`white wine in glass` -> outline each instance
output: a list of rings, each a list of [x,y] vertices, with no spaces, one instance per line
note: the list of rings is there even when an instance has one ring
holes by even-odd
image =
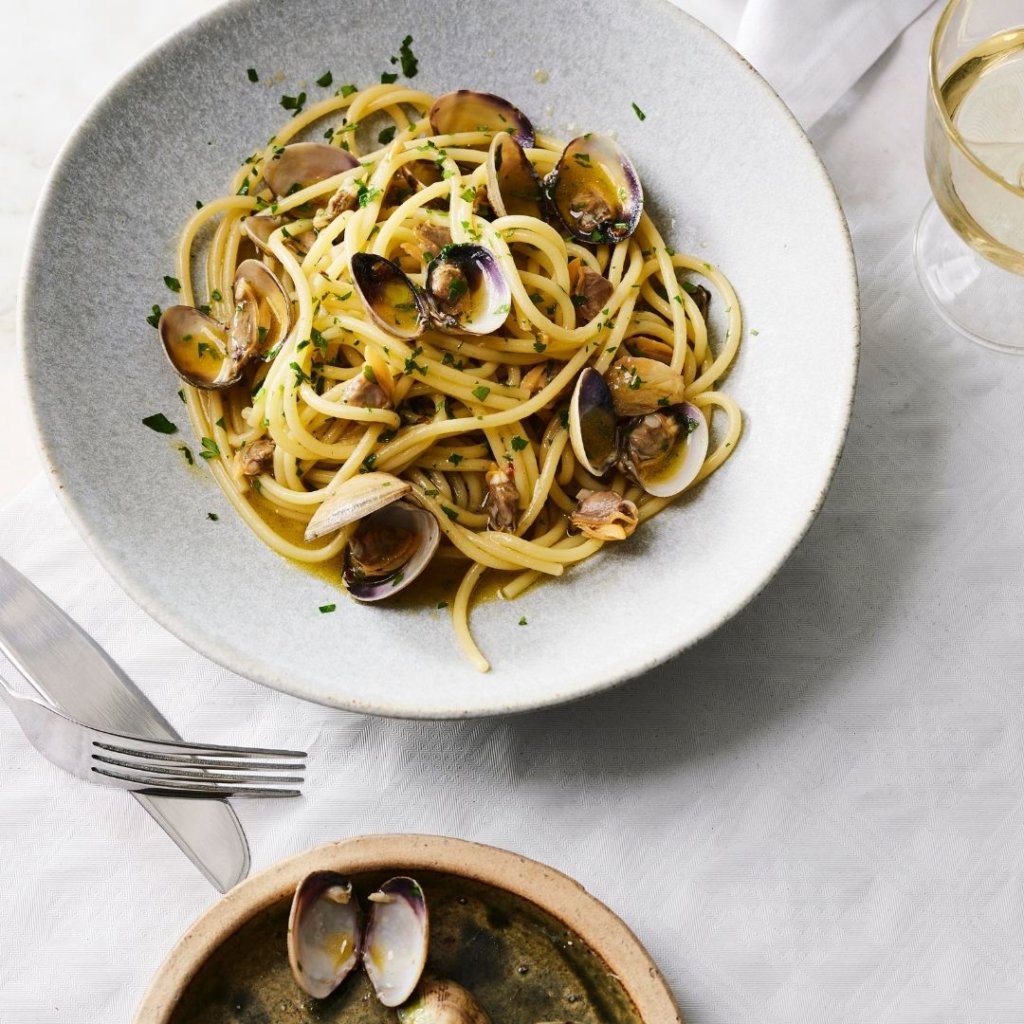
[[[944,318],[973,341],[1008,352],[1024,353],[1024,214],[1024,0],[951,0],[940,18],[933,41],[926,132],[926,165],[935,200],[923,213],[916,238],[915,254],[921,282]]]

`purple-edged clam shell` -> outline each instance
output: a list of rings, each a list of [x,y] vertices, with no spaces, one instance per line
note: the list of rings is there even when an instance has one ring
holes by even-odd
[[[488,199],[497,216],[529,216],[544,220],[545,198],[541,182],[522,147],[514,137],[507,133],[499,133],[492,139],[487,162],[487,191]]]
[[[264,169],[264,180],[277,197],[283,197],[358,166],[360,162],[348,152],[338,147],[322,143],[302,142],[283,146],[267,163]]]
[[[509,314],[511,306],[511,287],[493,254],[482,246],[474,244],[455,244],[447,246],[428,265],[426,277],[426,293],[431,317],[444,329],[482,335],[491,333],[501,328]]]
[[[428,949],[428,916],[426,898],[420,885],[412,878],[400,876],[387,880],[370,898],[372,907],[367,925],[362,957],[366,971],[381,1003],[388,1007],[399,1006],[407,1000],[419,983],[426,961]]]
[[[636,228],[643,211],[643,192],[636,169],[619,145],[609,136],[590,133],[579,137],[568,143],[547,183],[548,196],[559,217],[569,232],[582,241],[594,243],[617,243],[631,236]]]
[[[315,998],[322,999],[331,994],[359,962],[362,935],[359,902],[348,878],[336,872],[318,871],[306,876],[295,891],[289,917],[287,942],[289,961],[295,980],[304,991]]]
[[[630,432],[649,417],[637,417],[624,429],[623,461],[637,481],[647,493],[660,497],[670,497],[680,493],[693,483],[705,461],[709,445],[709,430],[707,421],[700,409],[691,403],[683,403],[650,416],[671,416],[679,426],[679,431],[668,458],[658,463],[654,472],[630,458]]]
[[[342,578],[345,586],[356,599],[363,602],[376,602],[395,595],[415,580],[426,568],[436,551],[440,541],[440,529],[433,515],[408,501],[398,500],[371,513],[362,520],[355,538],[350,542]],[[364,538],[368,531],[378,531],[385,540],[396,530],[407,536],[410,532],[417,542],[410,558],[383,575],[368,575],[355,569],[351,548],[361,534]]]
[[[435,134],[452,134],[482,130],[510,133],[522,147],[528,148],[534,145],[534,129],[526,115],[506,100],[496,95],[468,90],[458,90],[438,97],[429,111],[429,120]]]
[[[227,355],[227,327],[191,306],[177,305],[164,310],[159,321],[159,334],[166,356],[177,374],[188,383],[201,389],[216,390],[229,387],[241,378],[241,367],[234,365]]]
[[[427,320],[425,304],[420,292],[397,264],[379,255],[367,253],[355,253],[352,258],[352,274],[357,292],[374,321],[384,330],[402,339],[411,340],[423,332]]]
[[[583,370],[577,379],[570,405],[569,416],[570,441],[576,457],[587,471],[596,476],[601,476],[616,462],[618,455],[618,437],[617,420],[612,395],[602,375],[595,369],[588,367]]]

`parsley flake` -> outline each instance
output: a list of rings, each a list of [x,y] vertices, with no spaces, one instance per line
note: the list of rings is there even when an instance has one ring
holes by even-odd
[[[153,431],[164,434],[175,434],[179,428],[172,422],[162,413],[157,413],[143,419],[142,423]]]
[[[168,289],[176,293],[181,291],[181,287],[180,282],[175,278],[166,274],[163,279],[163,280]]]
[[[324,88],[330,87],[333,83],[333,77],[332,72],[329,70],[316,80],[316,84],[321,87]]]
[[[219,521],[219,517],[217,513],[211,512],[207,512],[207,519],[213,521]]]
[[[519,435],[514,435],[511,439],[510,443],[513,450],[517,452],[524,450],[528,445],[528,441]]]
[[[259,81],[259,75],[254,67],[249,67],[246,72],[249,82],[255,83]]]
[[[200,457],[207,460],[212,459],[221,455],[220,449],[215,440],[204,436],[201,440],[201,449],[199,453]]]
[[[518,625],[523,626],[527,625],[528,621],[526,617],[522,616],[518,621]]]
[[[319,606],[319,612],[322,614],[327,614],[336,611],[337,605],[333,603]]]
[[[646,115],[639,107],[634,101],[631,105],[636,115],[641,122],[646,121]]]
[[[345,84],[340,87],[337,94],[343,97],[348,97],[357,91],[357,86],[353,84]]]
[[[481,385],[473,389],[472,394],[481,402],[485,401],[489,394],[491,389],[486,386]]]
[[[154,304],[152,307],[150,315],[146,319],[147,323],[152,327],[157,328],[162,314],[161,306]]]

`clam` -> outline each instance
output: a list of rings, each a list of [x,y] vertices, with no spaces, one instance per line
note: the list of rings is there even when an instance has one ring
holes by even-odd
[[[261,214],[248,217],[243,221],[243,229],[251,241],[263,252],[270,252],[269,243],[270,236],[278,229],[290,223],[288,219],[282,216],[274,216],[267,214]],[[311,231],[305,231],[298,235],[286,235],[286,243],[300,256],[305,256],[315,240],[316,234]]]
[[[419,983],[426,961],[428,945],[428,914],[424,892],[415,879],[400,876],[387,880],[369,898],[372,904],[362,954],[364,966],[380,1002],[387,1007],[398,1006],[406,1001]]]
[[[372,472],[351,478],[342,484],[323,502],[307,525],[304,539],[312,540],[353,523],[360,523],[350,539],[346,551],[343,582],[355,599],[366,602],[382,600],[402,590],[422,573],[436,551],[440,540],[440,532],[436,519],[428,512],[404,499],[413,489],[408,482],[386,473]]]
[[[234,311],[230,327],[225,326],[193,307],[176,305],[163,312],[159,324],[160,337],[169,360],[179,376],[195,387],[210,390],[222,389],[236,383],[247,365],[260,353],[272,348],[287,336],[292,320],[291,303],[279,279],[259,260],[245,260],[237,267],[233,287]]]
[[[611,393],[616,414],[621,417],[641,416],[683,403],[686,387],[683,377],[669,366],[657,360],[643,357],[623,356],[615,361],[605,375],[605,381]]]
[[[639,513],[636,505],[614,490],[596,491],[586,489],[579,491],[577,508],[570,514],[570,527],[592,537],[604,541],[621,541],[629,537],[635,530],[639,522]]]
[[[287,336],[292,320],[291,302],[278,278],[259,260],[244,260],[237,268],[234,280],[234,295],[235,307],[228,342],[228,355],[241,369],[258,353],[272,349]]]
[[[617,243],[629,237],[636,228],[643,210],[643,192],[637,173],[630,160],[614,140],[605,135],[588,134],[573,140],[567,145],[547,182],[548,196],[560,219],[571,234],[582,241],[597,243]]]
[[[635,418],[624,427],[622,433],[622,464],[647,493],[660,497],[671,497],[681,492],[692,483],[699,473],[707,454],[709,439],[708,425],[700,409],[689,403],[682,403],[671,408]]]
[[[310,520],[305,531],[305,540],[310,541],[364,518],[391,503],[402,499],[412,491],[411,484],[390,474],[379,472],[371,472],[352,477],[340,485],[318,508]]]
[[[416,287],[398,265],[382,256],[366,253],[355,253],[352,258],[352,274],[356,289],[369,314],[382,329],[399,338],[410,340],[420,335],[426,327],[426,311],[423,299]]]
[[[570,441],[576,457],[586,470],[596,476],[602,476],[618,459],[618,427],[612,396],[607,385],[599,372],[592,368],[586,368],[579,375],[571,400],[569,412],[569,425]]]
[[[296,889],[289,917],[287,942],[289,962],[296,982],[309,995],[321,999],[331,994],[358,963],[361,946],[361,933],[359,904],[351,883],[344,875],[330,871],[317,871],[305,877]]]
[[[220,323],[191,306],[177,305],[164,310],[159,322],[159,333],[168,359],[180,377],[195,387],[208,390],[225,388],[237,382],[241,375],[241,369],[232,365],[227,356],[227,329]]]
[[[502,98],[492,94],[465,90],[458,90],[438,97],[429,111],[429,119],[434,133],[443,135],[477,131],[509,132],[521,146],[528,148],[534,144],[534,130],[528,118],[516,107]]]
[[[407,501],[397,501],[378,510],[364,519],[349,541],[342,581],[354,598],[364,602],[378,601],[394,595],[415,580],[426,568],[439,545],[440,531],[437,521],[429,512]]]
[[[492,208],[497,216],[513,215],[534,217],[543,220],[545,199],[541,182],[519,142],[510,134],[502,132],[492,138],[487,161],[487,196]]]
[[[421,984],[413,999],[398,1009],[399,1024],[490,1024],[490,1018],[468,990],[451,980],[428,979]]]
[[[278,150],[264,168],[264,179],[269,188],[279,197],[283,197],[361,165],[359,161],[348,152],[337,147],[321,143],[302,142],[285,146]]]
[[[426,289],[432,318],[444,329],[482,335],[498,330],[506,320],[511,307],[511,287],[492,253],[484,247],[472,243],[446,246],[427,266]]]

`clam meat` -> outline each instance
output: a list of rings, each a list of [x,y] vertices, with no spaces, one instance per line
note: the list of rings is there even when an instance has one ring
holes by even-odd
[[[647,493],[660,497],[671,497],[681,492],[692,483],[699,473],[707,454],[709,439],[708,425],[700,409],[688,402],[635,418],[625,425],[622,432],[622,465]]]

